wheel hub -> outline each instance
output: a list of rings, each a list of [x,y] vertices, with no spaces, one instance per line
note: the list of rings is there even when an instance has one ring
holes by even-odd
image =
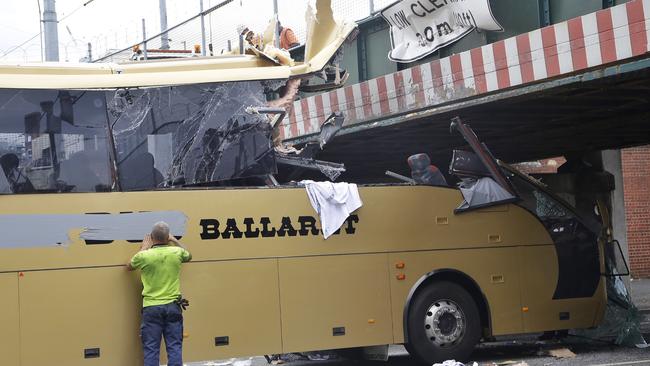
[[[456,344],[463,336],[465,332],[466,323],[464,314],[455,302],[448,300],[441,300],[432,304],[427,311],[424,322],[425,332],[430,342],[439,347],[446,347]]]

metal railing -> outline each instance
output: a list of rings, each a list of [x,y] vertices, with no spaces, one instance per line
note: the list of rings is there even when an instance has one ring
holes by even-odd
[[[263,32],[274,13],[273,2],[268,1],[260,2],[226,0],[203,11],[168,29],[149,37],[143,36],[143,40],[120,49],[112,50],[92,61],[95,62],[123,62],[135,59],[149,59],[155,57],[183,56],[197,53],[194,46],[200,46],[200,55],[218,55],[238,47],[239,28],[246,27],[258,33]],[[395,0],[366,0],[360,1],[338,0],[331,0],[335,18],[355,21],[364,18],[392,3]],[[306,27],[304,20],[304,15],[309,1],[283,0],[276,0],[279,18],[283,25],[291,28],[302,43],[306,36]],[[170,50],[161,50],[163,37],[169,41]],[[143,19],[143,35],[146,34],[146,26]],[[134,55],[134,49],[139,50],[140,54]]]
[[[206,10],[195,15],[176,25],[150,37],[146,37],[146,25],[144,19],[142,21],[143,41],[139,42],[118,50],[111,51],[104,55],[93,60],[93,62],[122,62],[131,60],[134,55],[134,49],[140,50],[144,59],[148,58],[148,53],[154,50],[161,50],[161,53],[174,53],[171,51],[193,51],[195,45],[204,45],[206,40],[201,36],[206,33],[202,29],[202,24],[207,16],[221,8],[233,2],[235,0],[226,0]],[[163,49],[163,36],[171,45],[170,49]],[[202,50],[200,51],[209,54],[209,50]]]

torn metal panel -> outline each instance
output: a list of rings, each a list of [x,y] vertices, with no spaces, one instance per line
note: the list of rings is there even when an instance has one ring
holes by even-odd
[[[275,150],[278,163],[304,169],[318,170],[332,181],[336,180],[345,170],[344,165],[325,161],[315,160],[315,158],[329,141],[334,138],[343,125],[345,118],[342,113],[336,112],[330,115],[322,125],[320,135],[319,142],[310,142],[306,144],[299,149],[290,145],[284,145],[280,143],[275,144]]]
[[[332,139],[336,136],[343,126],[345,120],[345,116],[340,112],[335,112],[330,115],[322,125],[319,136],[319,143],[321,150]]]
[[[111,123],[117,151],[117,163],[122,188],[126,190],[142,189],[180,185],[191,185],[256,176],[265,176],[276,172],[275,158],[271,143],[272,128],[266,116],[246,113],[246,106],[265,105],[264,87],[261,82],[226,83],[139,89],[123,89],[108,93],[109,109],[111,116]]]
[[[341,42],[356,28],[356,25],[344,24],[337,24],[334,18],[330,0],[321,0],[316,2],[316,6],[315,10],[311,5],[308,6],[306,15],[307,33],[305,48],[305,61],[310,63],[317,70],[322,69],[332,56],[334,52],[327,52],[331,45]]]
[[[270,107],[256,107],[250,106],[245,109],[246,113],[251,114],[259,114],[272,115],[277,116],[268,122],[274,127],[278,121],[284,119],[286,116],[286,112],[284,108]]]
[[[70,238],[70,231],[81,230],[80,238],[84,240],[104,241],[121,240],[140,240],[150,232],[152,223],[159,221],[164,221],[168,223],[172,234],[180,236],[185,235],[187,220],[186,215],[180,211],[158,211],[154,212],[145,212],[118,214],[44,214],[0,215],[0,229],[3,234],[0,238],[0,248],[20,248],[68,246],[75,238]]]

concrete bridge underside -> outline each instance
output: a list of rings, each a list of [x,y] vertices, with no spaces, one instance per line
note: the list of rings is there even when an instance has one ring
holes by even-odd
[[[334,110],[346,115],[346,126],[318,158],[345,163],[347,171],[340,179],[359,182],[390,181],[383,175],[386,170],[408,173],[406,159],[411,154],[425,152],[430,154],[435,164],[446,172],[453,147],[462,147],[464,143],[460,137],[449,133],[450,118],[459,116],[468,122],[497,158],[511,163],[569,154],[650,144],[650,0],[632,1],[444,58],[436,59],[387,75],[296,101],[288,118],[281,122],[280,133],[285,142],[299,144],[314,139],[323,121]],[[305,177],[322,178],[319,174],[305,173],[290,177],[296,179]]]
[[[348,126],[328,145],[319,158],[346,164],[347,171],[340,179],[349,181],[364,182],[391,181],[383,173],[388,170],[408,175],[406,160],[411,154],[427,152],[443,172],[447,170],[453,148],[464,147],[464,142],[459,135],[449,134],[450,118],[458,116],[470,124],[481,140],[487,144],[496,157],[507,162],[520,162],[569,154],[650,144],[650,58],[645,58],[531,86],[526,86],[472,99],[412,112],[407,116],[399,116]],[[316,176],[305,171],[304,177]]]

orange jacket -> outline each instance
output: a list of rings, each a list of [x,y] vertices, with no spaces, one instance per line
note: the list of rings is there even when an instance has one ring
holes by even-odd
[[[294,44],[298,44],[300,42],[299,41],[292,30],[290,28],[284,27],[281,32],[280,35],[280,48],[287,50]]]

